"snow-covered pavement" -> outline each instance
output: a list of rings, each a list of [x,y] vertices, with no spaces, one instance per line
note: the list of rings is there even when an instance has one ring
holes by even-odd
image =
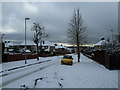
[[[18,75],[18,74],[22,76],[25,73],[29,73],[32,69],[33,71],[37,69],[38,71],[31,73],[21,78],[17,79],[12,82],[11,82],[6,85],[2,87],[5,88],[20,88],[21,85],[24,84],[28,86],[30,88],[62,88],[60,87],[65,88],[118,88],[118,72],[117,70],[113,70],[111,71],[107,69],[101,65],[93,61],[86,57],[81,54],[81,61],[79,64],[77,61],[77,56],[76,54],[72,54],[72,55],[74,59],[74,63],[72,66],[68,65],[62,65],[60,64],[61,56],[57,57],[58,56],[52,57],[48,57],[53,61],[43,63],[33,66],[30,68],[29,68],[23,72],[20,73],[20,72],[13,74],[11,76],[9,75],[5,77],[3,77],[3,82],[8,80],[9,78],[13,78]],[[3,63],[3,67],[7,69],[9,67],[10,69],[10,62],[8,67],[7,65],[6,68]],[[40,67],[44,67],[47,66],[49,67],[40,70]],[[35,85],[35,80],[38,79],[39,78],[35,87],[34,83]],[[45,60],[49,59],[47,58],[43,59]],[[5,66],[7,64],[6,62]],[[22,64],[17,64],[20,65]],[[13,66],[13,63],[12,64]]]

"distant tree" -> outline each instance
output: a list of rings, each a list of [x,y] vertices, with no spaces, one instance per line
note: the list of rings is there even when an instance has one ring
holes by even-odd
[[[77,52],[78,58],[78,62],[80,62],[80,44],[83,44],[86,36],[85,35],[86,26],[85,28],[83,25],[82,15],[80,13],[79,7],[78,9],[74,10],[73,15],[70,21],[68,30],[67,34],[68,32],[68,36],[70,40],[69,43],[70,43],[77,46]]]
[[[116,34],[115,36],[114,34],[113,45],[115,48],[119,42],[118,40],[119,36]]]
[[[42,43],[42,39],[44,36],[44,26],[40,25],[38,22],[34,22],[33,25],[32,29],[30,30],[34,31],[34,33],[33,40],[36,45],[37,49],[37,60],[39,60],[39,55],[38,57],[39,49],[38,51],[39,47],[38,49],[39,43],[41,44]]]

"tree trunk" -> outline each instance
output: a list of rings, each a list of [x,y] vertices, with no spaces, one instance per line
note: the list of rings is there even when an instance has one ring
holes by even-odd
[[[79,44],[78,33],[77,34],[77,52],[78,58],[78,62],[80,62],[80,51]]]
[[[42,53],[42,45],[40,45],[40,53]]]
[[[80,50],[79,47],[80,46],[77,46],[77,50],[78,58],[78,62],[80,62],[80,51],[78,50]]]
[[[39,60],[39,56],[38,49],[38,43],[37,45],[37,60]]]

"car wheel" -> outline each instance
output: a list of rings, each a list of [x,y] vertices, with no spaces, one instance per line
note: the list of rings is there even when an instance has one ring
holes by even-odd
[[[63,65],[63,62],[61,62],[61,65]]]

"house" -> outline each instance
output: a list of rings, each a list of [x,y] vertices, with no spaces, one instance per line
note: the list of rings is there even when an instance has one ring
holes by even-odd
[[[26,43],[26,48],[28,52],[30,50],[32,52],[36,52],[36,44],[31,40],[27,40]],[[18,48],[24,49],[25,47],[25,41],[24,41],[18,45],[20,47]]]
[[[56,44],[56,45],[47,40],[44,41],[43,40],[41,45],[39,45],[39,52],[41,47],[41,52],[48,53],[55,53],[61,54],[65,53],[63,54],[67,53],[71,53],[71,49],[68,48],[63,46],[59,45]],[[17,41],[19,42],[15,41],[6,41],[5,46],[6,47],[5,52],[8,52],[13,53],[11,52],[16,53],[21,53],[25,51],[25,41]],[[35,43],[31,40],[27,40],[26,43],[26,47],[27,51],[30,50],[29,52],[30,54],[30,52],[35,53],[37,48]]]
[[[64,54],[71,53],[72,49],[66,47],[61,45],[56,45],[55,48],[56,53],[59,54]]]
[[[104,39],[106,38],[101,38],[101,39],[98,43],[94,44],[94,48],[95,50],[104,48],[108,43],[109,42]]]
[[[49,41],[45,40],[47,41],[43,41],[42,46],[42,50],[46,52],[54,52],[55,50],[55,45]]]
[[[5,52],[9,52],[13,53],[11,52],[22,53],[20,52],[24,51],[25,47],[25,41],[5,41]],[[36,44],[31,40],[27,40],[26,43],[26,49],[32,51],[30,52],[34,52],[36,49]]]

